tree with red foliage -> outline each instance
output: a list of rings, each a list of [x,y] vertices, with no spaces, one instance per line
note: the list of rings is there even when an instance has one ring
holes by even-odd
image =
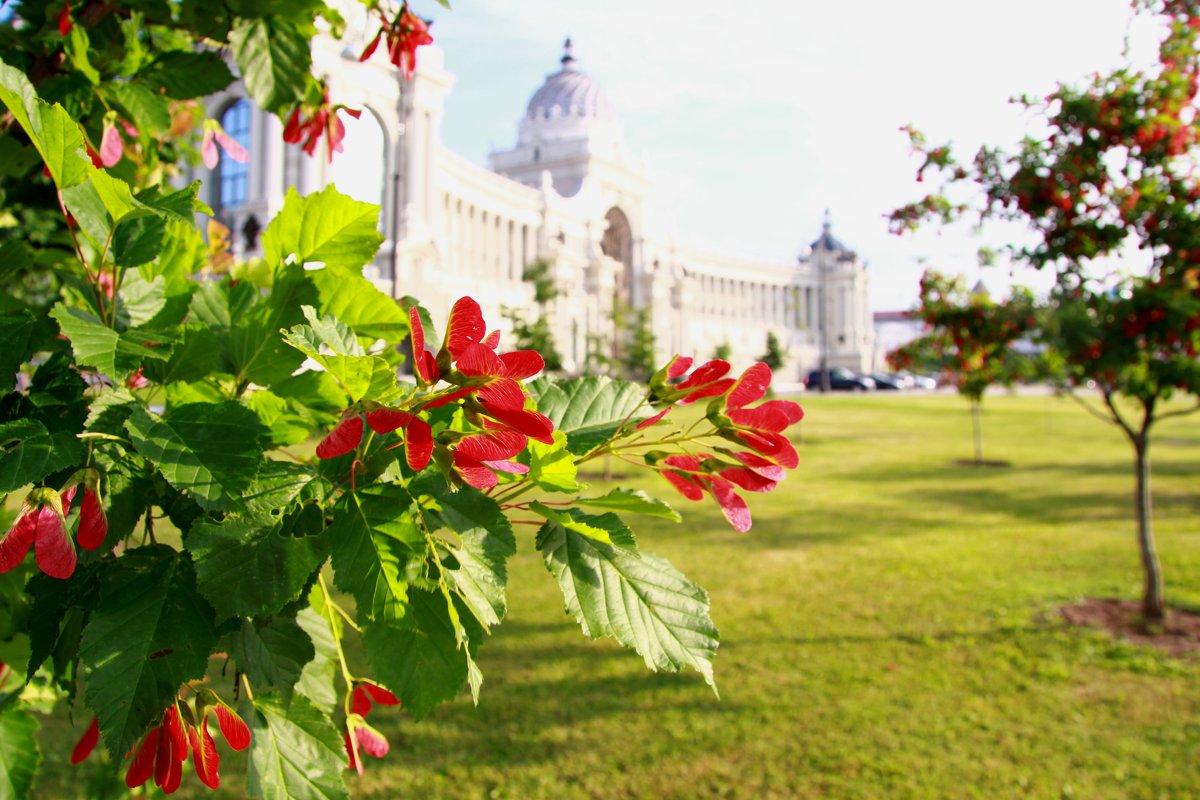
[[[1009,386],[1031,374],[1030,358],[1012,347],[1017,340],[1028,335],[1035,321],[1033,296],[1026,289],[1015,288],[1008,300],[998,304],[985,292],[968,291],[961,276],[951,278],[931,270],[922,276],[920,300],[916,313],[925,323],[929,333],[887,354],[888,362],[897,370],[936,368],[949,375],[961,394],[969,400],[973,428],[974,464],[983,465],[981,403],[988,386],[995,385]]]
[[[1200,404],[1166,406],[1175,394],[1200,398],[1200,367],[1195,358],[1200,345],[1200,188],[1195,163],[1198,140],[1196,96],[1200,81],[1200,0],[1135,0],[1135,9],[1161,18],[1166,30],[1156,66],[1142,70],[1127,67],[1095,76],[1080,88],[1063,84],[1041,101],[1025,98],[1019,102],[1044,120],[1047,134],[1027,137],[1015,153],[984,147],[969,166],[956,163],[948,147],[931,147],[918,132],[909,130],[915,150],[925,158],[920,172],[933,171],[944,180],[938,191],[893,213],[893,230],[902,233],[929,219],[950,220],[967,215],[1025,223],[1035,235],[1032,245],[1011,247],[1012,256],[1035,267],[1055,270],[1058,278],[1052,300],[1056,312],[1046,331],[1047,341],[1062,354],[1068,384],[1097,386],[1104,406],[1084,406],[1122,431],[1134,449],[1137,533],[1144,580],[1142,612],[1151,621],[1165,615],[1163,581],[1151,528],[1149,448],[1152,428],[1164,419],[1200,410]],[[1135,263],[1123,274],[1106,274],[1104,258]],[[954,195],[959,188],[970,188],[968,195]]]

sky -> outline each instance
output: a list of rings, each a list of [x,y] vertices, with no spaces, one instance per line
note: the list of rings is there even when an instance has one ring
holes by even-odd
[[[1046,277],[977,266],[980,246],[1001,244],[1012,231],[973,233],[968,225],[898,237],[887,232],[886,213],[921,196],[916,160],[900,127],[910,123],[969,158],[981,144],[1015,144],[1037,121],[1008,101],[1017,94],[1044,96],[1060,81],[1074,82],[1120,64],[1128,40],[1135,61],[1153,58],[1155,28],[1132,17],[1127,0],[1009,0],[1003,3],[956,0],[824,0],[746,0],[735,5],[704,0],[588,3],[530,0],[517,4],[455,2],[447,12],[430,0],[412,0],[415,11],[435,20],[431,31],[456,82],[448,99],[441,137],[450,148],[482,165],[490,149],[510,147],[529,97],[558,66],[564,37],[572,37],[579,68],[598,81],[623,124],[628,149],[646,164],[653,183],[652,220],[679,240],[726,253],[790,263],[817,237],[827,208],[835,235],[867,260],[873,310],[912,308],[920,275],[927,266],[984,280],[993,292],[1004,292],[1011,282],[1044,287]]]

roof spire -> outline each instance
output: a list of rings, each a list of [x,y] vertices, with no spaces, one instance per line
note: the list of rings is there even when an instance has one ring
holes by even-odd
[[[831,218],[830,209],[827,207],[824,212],[824,216],[822,230],[823,234],[826,235],[830,234],[831,230]]]
[[[560,60],[563,70],[569,70],[574,68],[575,58],[573,54],[573,44],[569,35],[565,40],[563,46],[563,54]]]

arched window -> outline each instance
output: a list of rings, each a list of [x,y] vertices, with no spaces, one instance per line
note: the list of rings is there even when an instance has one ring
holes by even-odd
[[[249,186],[249,162],[239,163],[223,153],[216,170],[216,182],[219,194],[215,204],[218,215],[238,209],[247,201]],[[225,108],[219,120],[226,133],[250,152],[250,103],[245,99],[238,99]]]

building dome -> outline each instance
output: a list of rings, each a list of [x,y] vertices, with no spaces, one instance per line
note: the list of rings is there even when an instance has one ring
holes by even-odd
[[[578,69],[572,51],[571,39],[567,39],[564,44],[564,54],[561,59],[561,70],[548,76],[543,84],[534,94],[527,105],[526,118],[531,120],[564,119],[611,119],[612,113],[607,98],[594,80]]]

